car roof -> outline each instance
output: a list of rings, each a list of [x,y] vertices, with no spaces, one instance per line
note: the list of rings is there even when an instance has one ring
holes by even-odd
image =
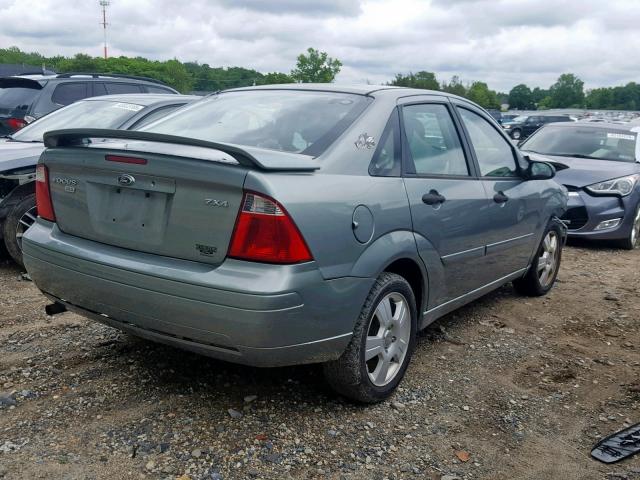
[[[130,94],[116,94],[90,97],[79,101],[107,101],[129,103],[146,106],[161,102],[178,103],[177,100],[182,100],[188,102],[194,101],[203,97],[192,95],[164,94],[153,94],[134,93]]]
[[[581,122],[561,122],[550,124],[558,128],[583,128],[602,129],[604,128],[613,130],[626,131],[637,133],[640,131],[640,128],[638,124],[629,123],[599,122]]]
[[[293,84],[279,84],[244,87],[226,90],[223,92],[262,90],[295,90],[346,93],[363,95],[382,94],[400,97],[415,95],[435,95],[462,98],[445,92],[431,90],[385,85],[351,84],[327,83],[295,83]]]

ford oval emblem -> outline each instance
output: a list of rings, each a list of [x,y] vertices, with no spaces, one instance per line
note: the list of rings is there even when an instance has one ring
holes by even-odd
[[[130,186],[134,184],[136,180],[135,179],[132,175],[127,174],[123,174],[117,177],[117,179],[119,184],[123,186]]]

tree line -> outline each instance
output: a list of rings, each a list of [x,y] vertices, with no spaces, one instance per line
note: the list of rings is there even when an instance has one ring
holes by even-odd
[[[288,73],[279,72],[265,73],[241,67],[214,67],[196,62],[181,62],[176,59],[164,61],[151,60],[141,57],[111,57],[107,59],[95,57],[80,53],[72,57],[57,56],[46,57],[38,53],[29,53],[21,51],[17,46],[0,50],[0,63],[42,66],[60,73],[75,72],[112,73],[134,75],[153,78],[161,81],[181,92],[202,91],[209,92],[232,88],[280,83],[309,82],[332,82],[343,64],[339,60],[331,58],[324,52],[311,48],[298,56],[295,68]]]
[[[265,73],[241,67],[214,67],[196,62],[181,62],[176,59],[163,61],[151,60],[141,57],[113,57],[106,59],[79,53],[72,57],[57,56],[47,57],[35,52],[30,53],[21,51],[18,47],[0,48],[0,63],[41,65],[60,73],[73,72],[117,73],[150,77],[160,80],[182,92],[200,91],[209,92],[253,85],[302,82],[332,82],[342,67],[340,60],[329,57],[327,53],[310,48],[298,56],[295,67],[289,72],[277,72]],[[465,97],[488,109],[498,109],[507,102],[512,109],[528,110],[558,108],[577,108],[631,110],[640,110],[640,85],[633,82],[623,86],[597,88],[585,91],[583,81],[573,74],[564,72],[549,89],[531,88],[524,84],[515,85],[508,93],[492,91],[485,82],[475,81],[465,84],[456,75],[449,81],[440,82],[432,72],[420,71],[416,73],[399,74],[388,84],[393,85],[442,91]]]

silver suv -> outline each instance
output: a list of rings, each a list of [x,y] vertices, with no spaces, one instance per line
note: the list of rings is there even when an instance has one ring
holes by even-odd
[[[377,402],[389,396],[402,379],[410,359],[418,330],[449,312],[511,281],[521,294],[542,295],[552,289],[559,267],[566,229],[558,219],[567,207],[567,192],[553,180],[553,166],[524,158],[485,111],[464,99],[438,92],[389,87],[320,85],[297,85],[241,89],[223,92],[174,113],[138,131],[77,129],[49,132],[44,139],[48,146],[37,168],[38,220],[24,238],[24,262],[35,283],[53,302],[48,313],[70,310],[138,336],[233,362],[262,366],[322,362],[329,383],[339,392],[359,402]]]

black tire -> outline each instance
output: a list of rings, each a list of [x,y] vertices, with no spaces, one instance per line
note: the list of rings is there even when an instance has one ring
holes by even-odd
[[[391,396],[406,372],[415,344],[417,325],[417,313],[415,297],[410,285],[404,278],[396,274],[384,272],[378,278],[369,294],[356,324],[352,338],[344,353],[337,360],[324,364],[325,379],[334,390],[352,400],[364,403],[374,403],[382,401]],[[409,324],[402,323],[406,340],[396,339],[395,326],[387,330],[378,320],[376,310],[381,303],[390,298],[406,301],[407,310],[410,315]],[[379,370],[370,371],[373,362],[381,362],[384,355],[389,356],[392,348],[395,352],[404,351],[401,361],[387,363],[394,369],[393,375],[385,385],[376,385],[369,376]],[[381,338],[382,343],[393,342],[376,356],[365,362],[366,343],[371,329],[377,329],[384,332]],[[408,338],[406,336],[406,327],[410,327]],[[393,313],[398,312],[398,302]],[[406,341],[406,346],[402,347]]]
[[[522,140],[522,133],[520,129],[515,129],[510,132],[510,134],[511,138],[515,140]]]
[[[518,293],[528,296],[542,296],[548,293],[554,285],[560,268],[564,233],[559,225],[552,222],[546,229],[539,247],[526,275],[523,278],[513,281],[513,286]],[[555,235],[557,243],[557,250],[554,259],[553,272],[547,277],[541,277],[540,269],[544,268],[541,263],[544,259],[543,256],[545,252],[545,241],[549,235]]]
[[[13,208],[7,216],[3,225],[3,233],[5,246],[10,256],[19,266],[24,267],[22,256],[21,236],[28,226],[21,222],[29,221],[27,222],[35,221],[35,217],[33,214],[35,211],[35,194],[31,194],[22,198]]]
[[[620,248],[627,250],[633,250],[639,245],[640,241],[640,203],[634,212],[634,219],[633,223],[632,228],[627,238],[618,241],[617,243]]]

